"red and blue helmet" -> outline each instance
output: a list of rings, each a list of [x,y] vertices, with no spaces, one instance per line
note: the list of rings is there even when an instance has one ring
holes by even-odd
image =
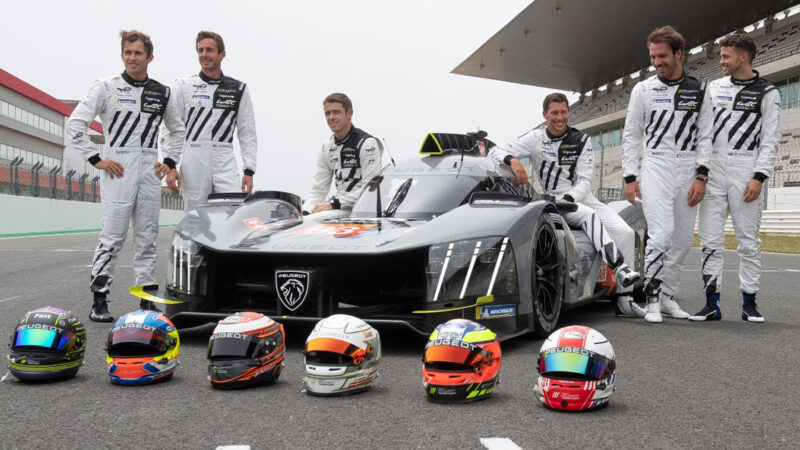
[[[86,333],[83,324],[68,311],[53,307],[44,307],[28,312],[18,323],[9,345],[9,371],[20,380],[27,381],[66,379],[75,376],[82,363],[86,347]]]
[[[160,312],[141,310],[126,314],[119,318],[110,329],[107,344],[107,364],[112,383],[122,385],[139,385],[171,379],[177,366],[180,342],[177,330],[170,320]]]
[[[439,324],[432,333],[426,346],[423,361],[423,379],[427,400],[435,402],[468,402],[489,398],[498,380],[502,359],[500,346],[496,334],[482,324],[465,319],[453,319],[443,324]]]

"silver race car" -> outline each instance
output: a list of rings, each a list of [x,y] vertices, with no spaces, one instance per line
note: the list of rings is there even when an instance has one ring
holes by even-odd
[[[505,338],[529,332],[545,337],[556,329],[561,311],[596,299],[615,296],[615,273],[607,268],[583,231],[569,228],[559,213],[573,209],[575,204],[555,202],[550,196],[532,195],[511,183],[509,169],[483,156],[493,144],[482,132],[465,134],[431,133],[426,137],[419,156],[387,167],[366,186],[348,217],[332,217],[336,212],[302,216],[300,197],[284,192],[256,192],[249,194],[212,194],[204,205],[188,213],[174,231],[165,290],[154,286],[134,286],[130,292],[144,299],[166,304],[166,313],[179,328],[214,321],[238,311],[257,311],[280,321],[316,321],[335,313],[351,314],[376,325],[396,324],[427,335],[439,324],[453,318],[467,318],[481,322]],[[636,232],[636,269],[641,270],[646,223],[640,209],[625,202],[613,202],[613,206]]]

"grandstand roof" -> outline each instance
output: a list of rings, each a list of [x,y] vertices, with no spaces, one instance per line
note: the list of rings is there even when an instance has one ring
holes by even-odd
[[[586,92],[621,78],[650,65],[645,45],[646,36],[656,27],[667,24],[674,26],[685,38],[689,49],[746,26],[798,4],[799,0],[672,0],[660,3],[641,1],[609,0],[580,1],[576,0],[535,0],[455,69],[453,73],[576,92]]]
[[[42,105],[67,117],[69,117],[74,109],[73,107],[18,78],[3,69],[0,69],[0,85],[4,86]],[[90,128],[102,134],[102,125],[96,121],[92,121]]]

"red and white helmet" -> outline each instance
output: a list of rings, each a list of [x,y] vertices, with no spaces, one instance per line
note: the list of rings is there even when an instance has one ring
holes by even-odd
[[[616,372],[616,356],[610,342],[599,332],[589,327],[575,325],[562,328],[551,334],[545,341],[540,350],[538,361],[538,378],[534,391],[538,400],[542,402],[548,407],[559,410],[580,411],[593,409],[606,405],[615,388],[614,384]]]

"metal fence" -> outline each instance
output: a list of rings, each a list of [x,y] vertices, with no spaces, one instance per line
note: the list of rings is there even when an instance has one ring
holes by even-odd
[[[92,176],[88,173],[78,173],[74,168],[63,173],[61,166],[48,169],[43,168],[43,162],[36,162],[32,164],[26,164],[23,158],[17,157],[10,161],[0,158],[0,193],[5,194],[76,201],[89,202],[100,202],[100,176]],[[182,210],[184,208],[182,195],[168,191],[162,191],[161,208],[166,209]]]

